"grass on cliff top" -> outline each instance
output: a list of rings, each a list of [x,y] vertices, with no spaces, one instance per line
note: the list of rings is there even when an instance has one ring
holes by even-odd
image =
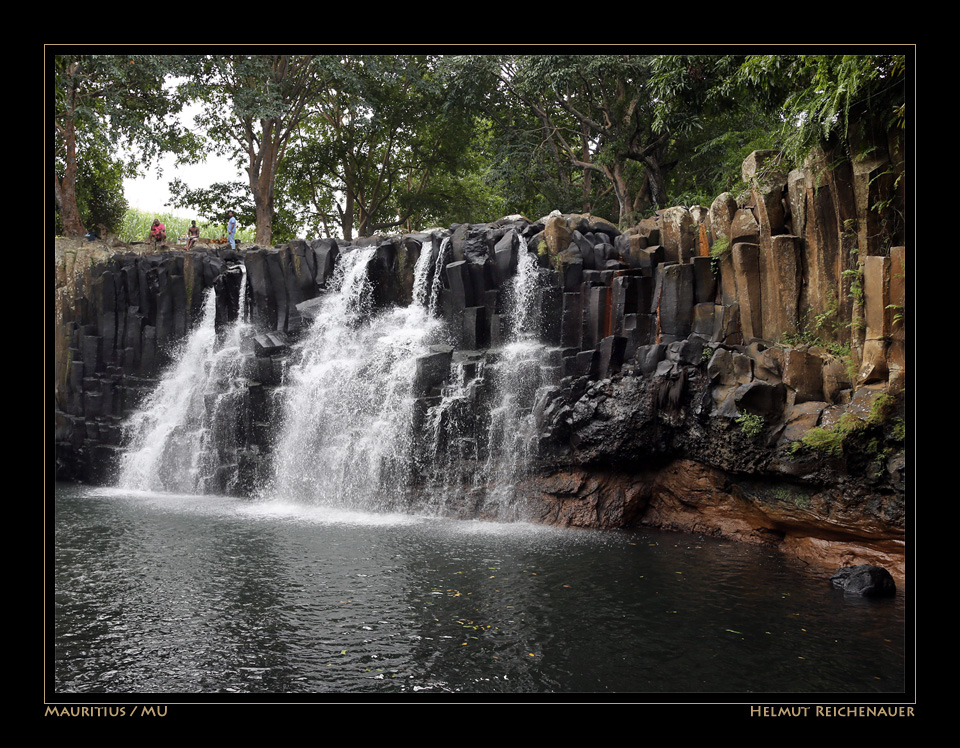
[[[118,240],[128,243],[147,241],[153,220],[157,217],[166,227],[168,243],[185,243],[185,238],[192,219],[171,214],[155,213],[147,213],[134,209],[128,209],[118,232]],[[201,238],[216,239],[226,237],[226,224],[217,224],[196,218]],[[245,244],[253,243],[255,238],[255,230],[240,228],[237,233],[238,240]]]

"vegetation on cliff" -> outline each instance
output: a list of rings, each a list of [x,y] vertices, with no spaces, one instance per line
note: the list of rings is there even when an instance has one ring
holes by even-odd
[[[116,232],[123,206],[119,174],[168,150],[186,162],[211,149],[235,157],[249,175],[246,184],[189,186],[175,181],[174,203],[219,224],[228,208],[244,210],[262,245],[288,240],[308,229],[313,235],[368,236],[379,230],[482,221],[511,211],[540,216],[554,209],[608,216],[626,225],[657,208],[706,201],[739,185],[738,167],[747,153],[762,148],[781,149],[791,163],[799,163],[813,147],[829,142],[848,159],[887,147],[885,133],[903,127],[907,109],[905,49],[858,55],[284,55],[54,55],[56,230],[76,237],[97,224]],[[188,101],[204,109],[191,130],[178,119]],[[137,161],[121,162],[116,155],[121,142],[136,149]]]

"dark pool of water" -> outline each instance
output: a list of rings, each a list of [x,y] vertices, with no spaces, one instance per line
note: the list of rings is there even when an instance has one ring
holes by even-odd
[[[421,694],[902,694],[905,689],[905,597],[876,601],[845,597],[829,586],[827,575],[766,549],[686,535],[654,532],[599,532],[343,512],[222,497],[124,493],[57,485],[50,642],[53,694]]]

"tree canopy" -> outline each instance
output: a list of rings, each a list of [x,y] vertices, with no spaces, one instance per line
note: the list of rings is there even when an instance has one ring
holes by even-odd
[[[325,56],[322,64],[327,84],[322,94],[311,103],[292,142],[281,174],[286,194],[302,207],[305,219],[328,226],[335,223],[347,239],[355,230],[361,236],[396,227],[444,219],[482,199],[467,177],[479,168],[474,143],[476,135],[473,113],[456,106],[432,55]]]
[[[57,225],[66,233],[84,233],[84,222],[110,223],[123,206],[118,177],[131,166],[117,157],[120,142],[133,146],[142,165],[165,150],[189,160],[203,147],[231,156],[247,175],[243,184],[186,185],[175,179],[172,202],[200,210],[209,220],[220,220],[229,207],[255,225],[258,244],[286,241],[304,230],[349,238],[385,230],[488,220],[490,215],[521,212],[540,216],[552,210],[591,212],[627,224],[657,208],[706,201],[735,185],[743,159],[752,149],[778,148],[795,164],[820,143],[836,143],[853,157],[882,139],[885,131],[903,127],[906,111],[906,55],[899,52],[855,55],[685,54],[559,54],[548,53],[496,55],[365,54],[155,55],[57,55],[54,62]],[[188,99],[203,104],[193,135],[176,118]]]
[[[906,58],[903,54],[820,55],[749,55],[738,70],[738,80],[760,94],[773,94],[775,104],[782,109],[782,146],[788,156],[797,162],[817,144],[837,139],[855,156],[859,155],[860,144],[893,128],[903,128],[906,114]]]
[[[138,163],[148,163],[162,152],[175,150],[185,156],[196,152],[197,142],[180,124],[176,116],[184,101],[178,89],[169,83],[173,78],[190,72],[190,58],[159,55],[55,55],[52,64],[54,102],[54,193],[58,219],[63,231],[70,235],[81,235],[85,232],[81,203],[89,210],[90,203],[78,202],[78,181],[87,177],[88,191],[102,190],[110,179],[115,179],[117,166],[122,161],[116,156],[126,145],[136,150]],[[90,175],[104,175],[109,179],[98,184]],[[97,218],[88,212],[87,220]]]
[[[197,73],[187,87],[194,98],[204,104],[203,114],[198,117],[199,124],[205,129],[212,146],[217,152],[236,157],[246,172],[248,186],[255,208],[257,243],[270,244],[272,236],[277,173],[291,138],[299,126],[309,106],[324,89],[325,81],[317,55],[262,54],[258,55],[210,55],[203,59]]]

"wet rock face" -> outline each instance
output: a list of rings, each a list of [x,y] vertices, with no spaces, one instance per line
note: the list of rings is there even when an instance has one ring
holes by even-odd
[[[236,317],[243,275],[240,269],[241,255],[229,250],[164,251],[159,253],[99,248],[83,245],[59,258],[56,294],[56,318],[54,322],[56,457],[58,479],[102,482],[109,480],[121,438],[121,422],[151,388],[156,378],[174,355],[179,343],[202,314],[207,291],[215,294],[215,320],[218,331]]]
[[[862,559],[885,565],[900,577],[904,572],[903,545],[905,509],[900,472],[902,457],[884,424],[870,424],[870,392],[856,393],[845,410],[859,425],[844,437],[841,453],[833,456],[815,449],[794,450],[791,446],[816,427],[825,403],[801,403],[790,407],[792,390],[774,376],[770,363],[761,370],[764,380],[752,380],[751,367],[728,365],[750,361],[748,354],[718,347],[712,357],[691,355],[689,340],[660,347],[656,366],[639,364],[654,348],[640,352],[620,373],[601,381],[586,376],[565,378],[543,394],[537,412],[540,438],[537,468],[543,477],[530,492],[542,505],[537,514],[545,521],[581,526],[592,515],[597,526],[608,526],[614,517],[658,527],[702,533],[754,543],[771,544],[824,569]],[[889,454],[869,450],[876,439],[894,448]],[[746,378],[755,385],[736,397]]]
[[[591,472],[562,469],[528,478],[518,488],[526,498],[529,517],[541,523],[562,527],[613,529],[638,525],[650,499],[653,478],[646,479],[641,473],[624,474],[615,470]]]

